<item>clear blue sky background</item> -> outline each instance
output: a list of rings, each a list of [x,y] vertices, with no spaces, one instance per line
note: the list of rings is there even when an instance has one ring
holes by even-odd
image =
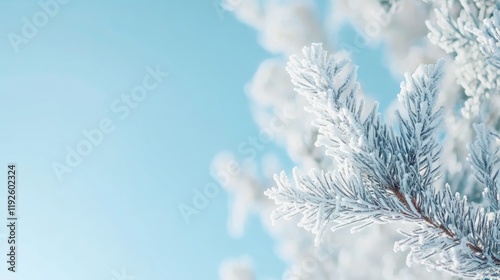
[[[183,221],[178,210],[179,203],[190,203],[195,189],[200,189],[210,180],[209,163],[219,150],[234,150],[240,142],[257,133],[243,88],[262,60],[271,56],[257,44],[256,33],[226,13],[221,21],[211,1],[123,1],[71,0],[42,28],[15,52],[8,39],[9,32],[21,33],[24,17],[31,19],[41,9],[37,1],[0,1],[0,171],[0,224],[0,279],[46,280],[110,280],[123,269],[138,280],[173,279],[217,279],[218,264],[227,257],[247,254],[253,257],[260,279],[279,278],[285,265],[273,255],[273,242],[261,228],[257,219],[253,219],[245,236],[239,240],[233,240],[226,234],[227,196],[221,192],[189,225]],[[7,272],[5,235],[6,195],[6,169],[9,162],[18,163],[18,224],[18,273]],[[381,50],[366,50],[355,57],[361,65],[360,78],[366,88],[387,102],[395,97],[398,87],[382,64]],[[52,167],[54,162],[64,163],[68,146],[74,149],[84,138],[82,130],[94,130],[104,118],[110,119],[115,128],[69,173],[63,174],[63,182],[59,181]],[[171,74],[123,120],[111,108],[112,103],[141,83],[147,72],[145,68],[158,66]],[[352,40],[353,32],[346,29],[342,36],[343,40]]]

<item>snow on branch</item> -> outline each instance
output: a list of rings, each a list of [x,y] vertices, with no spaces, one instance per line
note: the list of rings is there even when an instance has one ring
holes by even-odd
[[[418,228],[410,232],[402,232],[404,239],[396,243],[395,250],[409,250],[408,263],[417,262],[435,269],[445,270],[457,276],[477,279],[500,277],[500,212],[488,212],[476,205],[470,204],[459,194],[453,195],[449,185],[437,186],[441,145],[436,134],[441,120],[441,109],[435,109],[443,63],[420,66],[413,75],[406,75],[406,81],[402,84],[399,98],[404,110],[398,113],[399,125],[399,134],[381,122],[376,105],[367,117],[362,116],[363,102],[356,100],[355,94],[359,89],[359,84],[356,80],[356,67],[343,55],[329,56],[318,43],[303,49],[303,57],[293,56],[288,66],[288,70],[298,93],[306,97],[310,103],[310,110],[318,117],[314,123],[319,129],[318,144],[326,147],[327,154],[336,159],[338,168],[333,171],[321,171],[311,170],[307,176],[302,175],[294,168],[294,183],[290,182],[284,173],[275,177],[277,186],[266,191],[266,195],[275,201],[278,207],[273,214],[273,219],[286,218],[301,215],[300,226],[316,234],[318,243],[323,232],[329,228],[334,231],[344,226],[355,226],[352,230],[356,231],[373,223],[387,223],[398,221],[413,223]],[[471,146],[471,161],[478,177],[485,182],[496,179],[496,173],[489,167],[497,163],[495,149],[491,155],[487,139],[481,136]]]

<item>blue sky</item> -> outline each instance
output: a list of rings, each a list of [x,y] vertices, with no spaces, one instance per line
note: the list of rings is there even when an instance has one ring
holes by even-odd
[[[246,254],[253,257],[260,277],[279,277],[285,265],[273,255],[273,242],[261,228],[257,218],[253,218],[243,239],[233,240],[226,234],[227,196],[222,192],[210,200],[209,205],[187,225],[177,210],[180,203],[190,203],[195,192],[210,182],[209,165],[214,155],[220,150],[234,150],[242,140],[257,133],[243,89],[263,59],[272,57],[257,44],[256,33],[227,14],[220,18],[211,1],[123,1],[69,0],[29,39],[13,47],[10,34],[22,35],[24,17],[31,21],[42,9],[37,1],[1,1],[0,6],[0,61],[0,120],[0,170],[12,161],[18,164],[18,273],[7,273],[5,227],[0,227],[0,279],[33,279],[110,280],[123,271],[137,279],[217,279],[217,267],[224,258]],[[363,85],[386,102],[394,98],[398,87],[382,66],[381,50],[366,50],[354,57],[361,66],[359,73]],[[103,121],[108,129],[85,156],[59,178],[54,169],[55,162],[64,164],[69,150],[76,150],[87,139],[84,133],[102,129]],[[152,74],[150,68],[170,75],[148,82],[157,86],[142,95],[141,100],[129,106],[124,100]],[[6,209],[6,183],[1,183],[0,209]],[[353,32],[346,28],[340,40],[352,40]],[[129,107],[127,117],[117,111],[117,104]],[[5,222],[6,211],[0,210],[0,225]]]

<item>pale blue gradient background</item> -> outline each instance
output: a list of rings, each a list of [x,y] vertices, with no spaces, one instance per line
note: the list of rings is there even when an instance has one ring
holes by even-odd
[[[217,268],[224,258],[246,254],[251,256],[260,279],[279,279],[285,266],[273,253],[273,242],[263,230],[256,217],[252,218],[245,236],[239,240],[233,240],[226,234],[227,196],[222,191],[188,226],[177,211],[179,203],[191,203],[194,188],[201,188],[210,181],[209,164],[219,150],[233,150],[249,136],[258,135],[243,88],[263,59],[270,57],[257,43],[255,32],[237,21],[228,12],[220,19],[211,1],[124,1],[70,0],[44,28],[15,54],[6,36],[10,32],[20,33],[23,17],[31,18],[40,9],[36,1],[0,1],[0,137],[0,169],[6,173],[8,162],[17,162],[19,171],[18,274],[6,273],[6,239],[0,239],[0,279],[113,280],[113,271],[124,269],[138,280],[171,279],[217,279]],[[84,138],[81,130],[95,128],[104,117],[112,118],[116,128],[72,173],[66,174],[60,183],[50,166],[55,161],[63,162],[67,145],[73,147]],[[359,73],[362,84],[386,104],[396,96],[398,86],[384,69],[381,49],[366,49],[354,57],[361,66]],[[158,65],[171,75],[123,122],[109,109],[112,101],[139,84],[146,73],[145,67]],[[5,234],[6,192],[6,175],[0,178],[0,232]],[[342,34],[342,40],[352,41],[353,32],[348,30]]]

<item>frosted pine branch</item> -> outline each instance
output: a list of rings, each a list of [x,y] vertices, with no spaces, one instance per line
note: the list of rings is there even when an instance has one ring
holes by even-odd
[[[487,33],[491,28],[486,27],[482,29],[483,22],[488,23],[493,16],[494,12],[500,8],[500,2],[497,0],[452,0],[448,1],[435,1],[437,6],[436,10],[436,18],[435,22],[428,21],[427,24],[430,30],[429,39],[448,53],[452,54],[455,58],[457,81],[465,90],[465,92],[469,98],[465,104],[463,112],[467,117],[471,117],[476,116],[479,112],[481,103],[492,95],[497,93],[500,86],[500,70],[491,64],[492,60],[488,54],[485,55],[481,50],[485,51],[485,47],[484,42],[479,42],[474,31],[481,29]]]
[[[437,101],[439,90],[439,82],[441,81],[443,60],[440,60],[437,65],[428,65],[419,67],[413,75],[406,74],[406,82],[402,83],[401,88],[401,92],[398,97],[403,106],[407,110],[403,113],[396,111],[398,117],[402,139],[398,145],[401,151],[399,154],[403,157],[405,171],[403,175],[412,177],[400,180],[407,180],[416,183],[413,188],[403,192],[415,195],[432,185],[432,181],[437,177],[436,173],[439,166],[437,162],[439,158],[441,150],[440,144],[436,138],[435,132],[437,128],[441,123],[443,109],[434,110],[434,105]]]
[[[280,206],[273,214],[273,220],[281,217],[290,218],[300,213],[303,217],[298,225],[317,234],[318,242],[322,233],[329,228],[334,231],[346,226],[354,226],[351,231],[357,231],[373,223],[385,223],[401,220],[417,224],[419,228],[410,233],[400,232],[406,237],[395,245],[395,249],[403,250],[410,249],[408,260],[425,264],[433,268],[446,270],[458,276],[481,279],[485,277],[499,277],[500,256],[498,239],[499,235],[499,212],[486,214],[482,209],[467,206],[467,199],[458,195],[452,196],[449,186],[428,196],[424,202],[427,206],[415,207],[411,198],[402,198],[401,194],[392,195],[359,181],[359,177],[345,170],[337,173],[328,173],[313,171],[307,176],[303,176],[294,170],[295,185],[291,185],[284,173],[276,178],[278,187],[268,190],[266,194]],[[434,256],[439,257],[435,262],[429,259]],[[435,216],[430,218],[433,212]]]
[[[383,223],[405,219],[410,220],[416,220],[420,217],[416,209],[408,211],[406,206],[407,202],[401,201],[396,197],[389,194],[389,190],[373,186],[369,182],[363,183],[360,174],[352,176],[348,167],[335,172],[327,172],[311,170],[308,176],[302,176],[296,168],[293,173],[295,185],[291,184],[283,171],[279,177],[274,176],[278,186],[265,192],[272,199],[280,206],[273,214],[273,221],[282,217],[290,218],[298,214],[304,214],[298,225],[318,235],[315,242],[319,243],[321,236],[329,226],[334,231],[346,226],[358,225],[353,231],[376,222]]]
[[[477,39],[481,44],[481,50],[486,57],[487,62],[497,68],[500,68],[500,11],[496,10],[491,17],[484,20],[483,26],[480,30],[476,31]]]
[[[496,211],[500,210],[500,201],[499,190],[500,186],[498,177],[500,169],[500,157],[499,152],[500,148],[496,142],[498,139],[498,135],[491,132],[482,124],[474,126],[477,134],[476,140],[472,143],[468,145],[469,155],[469,160],[476,179],[485,186],[484,196],[489,203],[492,210]]]
[[[340,54],[330,59],[322,48],[320,44],[316,44],[311,48],[304,48],[304,59],[292,56],[287,68],[292,78],[292,82],[296,87],[296,91],[307,98],[312,106],[306,109],[316,114],[317,118],[313,124],[318,127],[319,135],[316,145],[325,147],[327,155],[332,156],[338,162],[351,165],[357,164],[365,173],[371,170],[387,173],[376,175],[384,180],[384,184],[390,185],[394,182],[390,173],[386,172],[386,166],[394,164],[395,154],[390,152],[396,149],[393,133],[381,122],[379,113],[376,104],[370,114],[364,119],[362,115],[364,103],[358,101],[356,97],[359,90],[359,84],[356,80],[356,68],[346,56]]]
[[[500,277],[500,212],[486,212],[480,207],[468,204],[466,197],[452,195],[449,185],[436,189],[435,182],[439,174],[438,161],[441,147],[436,134],[440,121],[441,111],[434,109],[442,72],[440,61],[437,65],[420,66],[412,76],[407,75],[399,97],[404,106],[405,112],[399,112],[400,136],[381,122],[376,106],[366,118],[360,113],[363,103],[356,100],[354,94],[359,88],[356,78],[356,69],[347,58],[339,55],[331,57],[317,44],[303,50],[304,58],[292,57],[288,69],[297,91],[308,99],[317,118],[315,124],[319,129],[318,145],[323,145],[338,164],[338,170],[326,172],[313,170],[307,177],[294,170],[294,184],[290,183],[285,174],[275,178],[278,185],[265,193],[279,205],[273,215],[273,219],[303,215],[299,225],[317,234],[318,240],[327,228],[335,229],[356,224],[355,231],[373,223],[387,223],[395,221],[413,222],[419,228],[409,233],[402,232],[406,238],[397,243],[395,249],[410,250],[407,260],[425,264],[432,268],[445,270],[457,276],[480,279],[485,278]],[[486,178],[489,173],[478,176]]]

